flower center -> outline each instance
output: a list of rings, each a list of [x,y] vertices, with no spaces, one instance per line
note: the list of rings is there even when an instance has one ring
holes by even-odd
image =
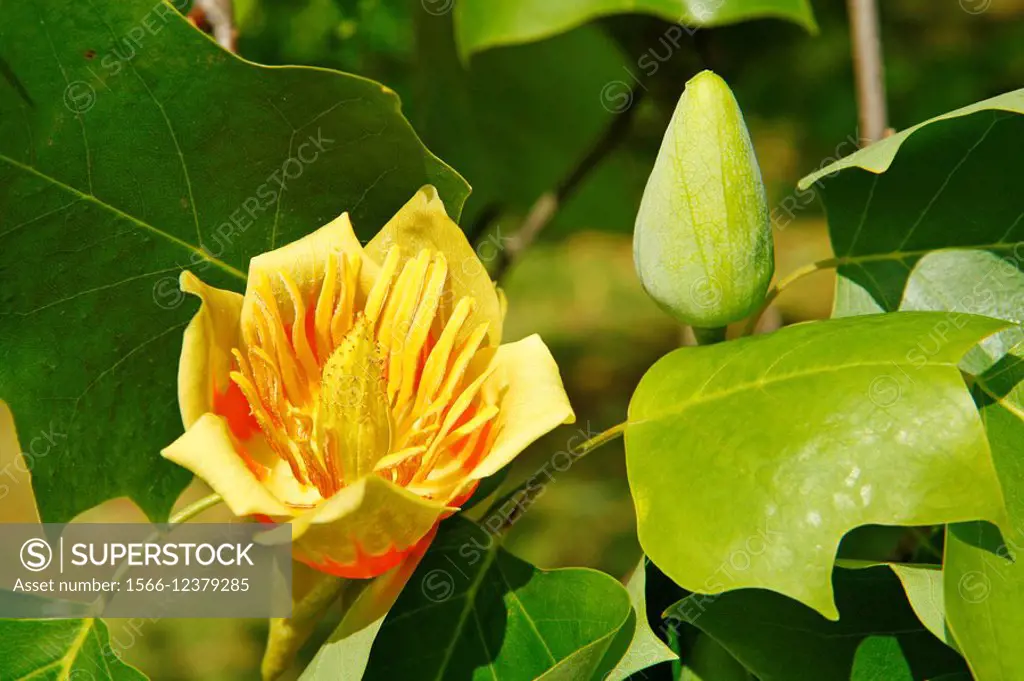
[[[359,290],[360,258],[330,254],[322,284],[314,300],[306,300],[295,283],[284,272],[278,275],[290,302],[290,309],[279,309],[266,276],[253,281],[251,314],[242,316],[243,347],[233,350],[237,370],[230,375],[247,400],[252,413],[272,451],[287,464],[296,480],[326,498],[366,475],[376,474],[430,498],[449,498],[460,490],[466,475],[493,443],[500,394],[487,381],[493,368],[493,348],[483,346],[488,323],[469,328],[467,322],[475,301],[462,297],[445,314],[443,302],[451,299],[446,262],[442,255],[425,250],[401,266],[398,248],[391,248],[370,291],[363,297]]]

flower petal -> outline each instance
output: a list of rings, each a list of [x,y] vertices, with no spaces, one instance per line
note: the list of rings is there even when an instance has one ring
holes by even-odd
[[[428,185],[419,190],[366,246],[365,253],[378,264],[382,263],[392,245],[398,247],[401,256],[400,265],[417,256],[424,249],[441,253],[447,261],[449,274],[440,306],[442,319],[447,320],[455,306],[462,297],[472,297],[476,304],[464,328],[470,330],[475,329],[481,322],[489,322],[488,343],[495,346],[500,343],[503,319],[501,306],[496,289],[486,269],[462,231],[448,216],[435,188]]]
[[[212,413],[203,414],[181,437],[161,451],[164,457],[190,470],[209,485],[214,491],[222,496],[226,504],[235,515],[293,516],[294,512],[274,496],[257,478],[236,451],[225,419]]]
[[[403,554],[425,537],[448,509],[444,504],[427,500],[375,475],[370,475],[344,488],[322,504],[292,520],[296,557],[316,567],[323,565],[336,568],[351,568],[384,556]]]
[[[498,387],[507,390],[501,401],[497,425],[499,429],[491,450],[469,475],[470,479],[480,479],[492,475],[510,462],[532,442],[561,424],[575,422],[575,416],[564,390],[558,368],[548,349],[538,335],[532,335],[520,341],[500,346],[494,358],[497,368],[490,380],[498,382]]]
[[[189,271],[182,271],[180,278],[180,290],[200,297],[200,307],[184,332],[178,375],[178,390],[179,406],[185,428],[189,428],[202,414],[213,411],[217,397],[227,395],[233,384],[229,376],[232,360],[231,349],[239,345],[239,322],[243,297],[237,293],[208,286]]]
[[[348,214],[344,213],[336,219],[304,237],[279,248],[262,254],[251,259],[249,267],[247,288],[242,314],[243,324],[252,319],[254,300],[250,292],[262,279],[268,283],[286,325],[291,325],[293,312],[292,299],[282,278],[282,274],[293,282],[307,307],[315,305],[326,273],[329,254],[342,255],[362,259],[361,281],[367,290],[377,269],[363,255],[362,246],[354,233]]]

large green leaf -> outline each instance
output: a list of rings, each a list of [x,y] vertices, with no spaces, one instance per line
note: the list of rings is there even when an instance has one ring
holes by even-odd
[[[482,528],[459,517],[446,521],[430,549],[379,629],[364,673],[364,681],[400,679],[460,679],[516,681],[599,680],[617,661],[606,654],[625,628],[634,622],[627,592],[617,581],[602,573],[586,569],[541,571],[501,550],[495,538]],[[323,648],[303,679],[357,678],[359,669],[348,665],[361,656],[346,652],[343,642]],[[363,650],[364,640],[348,644]]]
[[[102,621],[95,619],[65,619],[61,620],[0,620],[0,679],[44,681],[144,681],[146,676],[123,662],[111,646],[107,629]]]
[[[167,5],[146,0],[48,0],[0,5],[0,221],[0,268],[5,286],[0,302],[0,396],[11,404],[24,448],[48,434],[50,443],[34,453],[34,483],[44,521],[62,521],[108,498],[128,494],[153,518],[164,517],[189,476],[157,454],[181,432],[174,384],[182,330],[196,307],[177,290],[177,272],[188,267],[212,284],[241,290],[249,258],[307,233],[348,210],[361,236],[369,236],[423,184],[434,183],[456,216],[468,190],[463,180],[424,148],[400,113],[396,96],[375,82],[319,69],[260,67],[227,54]]]
[[[1024,437],[1024,349],[1018,348],[978,379],[979,401],[1011,522],[1000,538],[995,529],[978,522],[948,527],[944,571],[944,595],[949,628],[978,681],[1007,681],[1024,677],[1024,649],[1020,644],[1020,632],[1024,630],[1024,565],[1020,547],[1024,546],[1024,460],[1020,455]]]
[[[829,229],[839,271],[836,317],[874,309],[897,310],[908,295],[916,307],[925,299],[948,295],[950,286],[960,284],[961,295],[972,295],[979,303],[996,272],[991,261],[979,272],[975,261],[948,272],[917,275],[916,293],[906,285],[920,258],[933,251],[952,249],[978,249],[993,252],[1020,268],[1024,255],[1024,221],[1019,199],[1018,179],[1024,170],[1024,94],[1024,90],[1017,90],[934,118],[867,147],[807,177],[799,182],[802,192],[819,185],[828,211]],[[1019,308],[1011,313],[1018,322],[1022,313]],[[948,268],[952,260],[948,259],[941,265]]]
[[[772,334],[712,346],[680,348],[658,361],[641,380],[631,402],[625,436],[627,471],[637,511],[639,540],[650,559],[685,589],[712,594],[742,587],[761,587],[789,595],[832,618],[836,615],[829,576],[842,535],[861,524],[920,525],[975,519],[1003,521],[1003,505],[984,430],[955,364],[976,341],[1004,327],[1006,323],[964,314],[938,343],[923,344],[947,318],[946,314],[918,312],[856,317],[797,325]]]
[[[886,565],[850,570],[837,567],[834,581],[840,617],[836,622],[829,621],[816,612],[778,594],[762,590],[740,590],[716,596],[690,595],[670,609],[668,614],[692,623],[711,636],[762,681],[904,681],[933,679],[940,674],[961,674],[967,671],[962,659],[924,628],[907,602],[900,583]]]
[[[688,0],[586,0],[575,2],[551,2],[547,0],[459,0],[454,7],[460,53],[465,57],[487,48],[543,39],[603,16],[626,13],[648,14],[689,27],[723,25],[760,17],[775,17],[793,21],[813,31],[816,27],[809,0],[718,0],[711,2]],[[424,0],[424,6],[435,11],[451,8],[453,0]]]

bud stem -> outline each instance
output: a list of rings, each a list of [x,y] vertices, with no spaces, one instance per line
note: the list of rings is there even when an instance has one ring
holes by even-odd
[[[726,327],[706,328],[693,326],[692,328],[696,341],[698,345],[712,345],[724,341],[726,337]]]

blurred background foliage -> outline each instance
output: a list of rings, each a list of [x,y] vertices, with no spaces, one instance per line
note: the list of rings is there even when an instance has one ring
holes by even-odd
[[[541,42],[481,52],[463,63],[457,56],[449,0],[235,0],[239,55],[269,65],[298,64],[338,69],[380,81],[401,95],[404,112],[430,149],[464,175],[474,189],[463,215],[462,226],[476,240],[481,258],[497,266],[499,251],[536,199],[561,184],[619,115],[633,118],[612,152],[586,176],[539,239],[501,278],[509,300],[506,341],[540,332],[554,352],[582,428],[597,431],[624,420],[628,398],[645,369],[684,338],[681,330],[644,295],[632,269],[631,232],[637,204],[668,118],[686,80],[707,65],[731,84],[750,127],[773,209],[779,274],[830,255],[820,203],[812,194],[796,194],[798,178],[855,150],[858,136],[847,18],[844,0],[812,0],[819,34],[777,20],[758,21],[694,33],[648,16],[613,16]],[[1024,75],[1024,0],[889,0],[880,4],[891,127],[902,129],[927,118],[1021,86]],[[612,444],[555,477],[509,535],[509,549],[540,567],[591,566],[624,577],[640,557],[620,444]],[[162,679],[254,679],[265,629],[262,623],[226,620],[145,623],[112,622],[111,634],[127,649],[127,657]],[[831,303],[833,275],[821,271],[779,298],[775,323],[827,316]],[[567,426],[544,438],[519,459],[509,479],[529,478],[568,445],[577,428]],[[631,88],[632,106],[622,109]]]

